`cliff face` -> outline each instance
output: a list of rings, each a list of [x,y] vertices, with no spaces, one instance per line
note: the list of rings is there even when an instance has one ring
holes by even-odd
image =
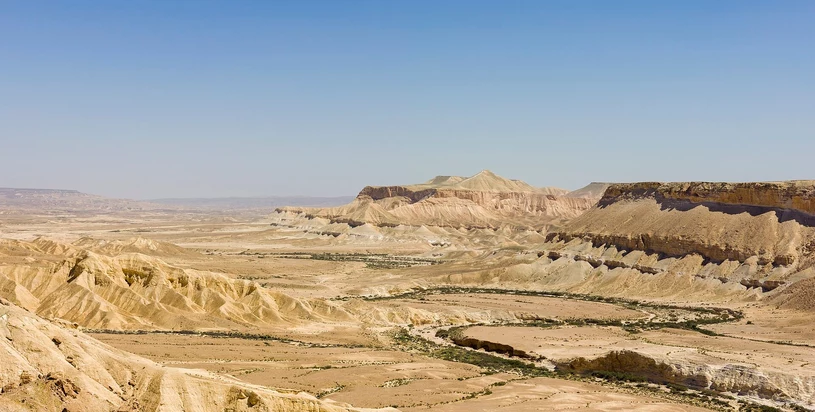
[[[369,198],[372,200],[380,200],[395,197],[404,197],[408,199],[412,202],[417,202],[427,197],[435,194],[438,190],[433,188],[416,190],[406,186],[367,186],[358,194],[357,198]]]
[[[725,205],[742,206],[746,212],[750,206],[756,207],[754,211],[786,211],[790,213],[798,212],[808,214],[815,218],[815,181],[790,181],[786,182],[726,183],[698,182],[676,183],[658,183],[652,182],[625,184],[611,184],[600,201],[600,205],[612,203],[622,198],[652,197],[662,200],[672,200],[685,201],[693,203],[711,203]]]
[[[573,242],[586,243],[590,252],[572,251],[572,255],[586,261],[611,267],[618,261],[629,261],[625,267],[647,267],[655,271],[665,259],[679,259],[698,255],[701,267],[690,271],[700,276],[740,282],[745,286],[770,290],[782,284],[788,275],[812,265],[815,246],[815,181],[796,181],[767,183],[639,183],[610,185],[596,207],[568,223],[563,229],[549,234],[547,239],[552,244]],[[716,264],[716,270],[703,270],[702,266]],[[634,260],[635,250],[643,257]]]
[[[815,379],[809,374],[803,375],[786,371],[782,368],[761,367],[757,365],[734,363],[717,364],[715,359],[706,359],[702,362],[691,356],[684,355],[679,351],[666,354],[650,353],[627,350],[609,352],[602,356],[590,359],[578,358],[558,363],[558,368],[578,373],[601,372],[621,373],[644,378],[651,382],[666,384],[679,384],[698,389],[711,389],[724,392],[747,393],[763,398],[797,402],[806,405],[811,405],[815,396]]]
[[[345,206],[334,208],[311,209],[305,208],[279,208],[279,212],[294,212],[316,217],[328,218],[333,222],[359,225],[367,223],[378,226],[421,225],[463,228],[499,228],[506,227],[524,229],[543,230],[553,223],[576,217],[592,207],[600,197],[565,197],[567,191],[555,188],[536,188],[520,181],[505,179],[488,171],[484,171],[471,177],[440,176],[422,184],[399,186],[369,186],[364,188],[353,202]]]

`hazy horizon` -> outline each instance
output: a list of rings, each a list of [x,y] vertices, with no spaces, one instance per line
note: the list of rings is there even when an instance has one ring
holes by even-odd
[[[327,197],[354,196],[363,186],[418,183],[439,175],[472,175],[483,169],[536,185],[577,189],[593,181],[758,181],[815,179],[810,153],[815,152],[815,55],[810,44],[815,35],[815,3],[807,1],[728,1],[670,2],[539,1],[353,2],[162,2],[5,2],[0,5],[0,35],[9,40],[0,46],[0,187],[70,189],[111,197],[138,199],[297,196]]]
[[[153,201],[169,203],[176,201],[183,203],[185,201],[210,200],[269,199],[345,199],[349,201],[356,197],[359,191],[366,186],[373,186],[368,184],[363,184],[353,193],[337,195],[324,195],[316,194],[312,195],[292,194],[266,194],[239,196],[199,196],[177,197],[154,197],[150,198],[122,197],[111,196],[100,193],[87,192],[71,188],[39,187],[0,187],[0,189],[35,190],[72,191],[88,194],[114,198],[118,198],[142,201]],[[611,183],[631,183],[651,181],[652,180],[628,181],[602,181],[594,180],[577,187],[570,188],[557,186],[549,186],[575,191],[596,183],[604,184]],[[694,180],[697,182],[728,182],[732,183],[743,182],[772,182],[772,180],[741,181],[707,180]],[[382,186],[391,186],[417,184],[422,182],[411,182],[387,183]],[[815,180],[815,179],[786,179],[787,181],[802,180]],[[520,180],[504,176],[500,176],[514,180]],[[660,182],[680,182],[664,180]],[[538,187],[545,187],[540,185],[532,185]],[[691,182],[689,179],[683,182]]]

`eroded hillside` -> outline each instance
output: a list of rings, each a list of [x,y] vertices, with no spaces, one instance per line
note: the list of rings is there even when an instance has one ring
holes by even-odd
[[[815,247],[815,217],[812,206],[815,181],[731,184],[727,183],[644,183],[611,185],[595,208],[571,221],[563,228],[548,235],[550,257],[568,256],[589,262],[592,266],[623,267],[656,274],[667,271],[771,290],[802,276],[802,272],[812,266]],[[680,269],[678,262],[684,263]]]
[[[345,206],[334,208],[279,208],[277,212],[293,212],[315,217],[327,218],[333,223],[343,223],[355,226],[370,224],[377,226],[396,226],[400,225],[449,227],[466,229],[481,228],[494,229],[504,227],[540,230],[574,217],[589,209],[598,199],[590,197],[565,196],[569,191],[555,188],[537,188],[521,181],[506,179],[485,170],[471,177],[439,176],[423,184],[398,186],[369,186],[364,188],[353,202]]]
[[[166,329],[229,328],[301,325],[305,322],[329,321],[338,324],[349,321],[349,314],[329,301],[293,297],[271,289],[263,288],[251,280],[236,279],[225,274],[178,267],[164,262],[159,256],[173,255],[177,258],[192,253],[173,245],[139,238],[126,242],[99,242],[84,238],[71,245],[39,238],[32,242],[5,241],[0,250],[0,292],[7,299],[20,306],[47,318],[56,318],[78,323],[83,327],[103,329]]]
[[[327,400],[374,408],[472,410],[506,407],[532,411],[568,404],[589,410],[755,410],[759,404],[793,410],[815,406],[815,380],[809,367],[815,358],[815,336],[809,327],[813,309],[812,226],[807,182],[755,184],[593,184],[573,192],[540,188],[482,173],[471,178],[439,177],[420,185],[365,188],[353,204],[337,208],[281,210],[270,215],[211,218],[196,214],[152,216],[149,221],[115,216],[13,221],[2,226],[5,239],[0,242],[0,296],[9,301],[11,333],[40,328],[37,346],[11,334],[10,364],[0,407],[36,400],[39,409],[60,410],[65,405],[91,405],[98,409],[160,407],[258,409],[259,402],[294,402],[295,408],[344,408]],[[89,378],[40,365],[22,375],[26,360],[72,348],[75,339],[89,354],[64,352]],[[118,352],[79,332],[145,357],[118,361]],[[569,205],[563,199],[597,205],[559,214],[553,204]],[[80,366],[91,359],[104,359],[102,366]],[[194,402],[200,395],[212,403],[204,406]],[[278,396],[277,391],[314,394]],[[46,362],[64,366],[55,358]]]
[[[39,410],[130,411],[228,410],[239,411],[341,411],[358,410],[341,404],[326,402],[305,394],[283,394],[261,386],[247,384],[225,376],[213,374],[205,371],[167,367],[106,345],[73,328],[67,323],[49,322],[0,298],[0,386],[0,409],[7,411]]]

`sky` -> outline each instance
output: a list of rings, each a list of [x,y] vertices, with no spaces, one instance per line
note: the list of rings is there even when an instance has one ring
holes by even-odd
[[[815,1],[765,0],[606,1],[352,0],[245,1],[237,0],[88,1],[0,0],[0,187],[73,189],[105,196],[135,198],[301,195],[316,196],[354,195],[364,186],[423,182],[436,175],[472,175],[483,169],[536,185],[576,189],[594,181],[758,181],[815,178]]]

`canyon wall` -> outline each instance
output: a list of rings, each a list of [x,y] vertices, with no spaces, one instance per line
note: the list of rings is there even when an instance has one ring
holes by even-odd
[[[516,229],[541,231],[575,217],[590,209],[598,200],[600,196],[566,196],[567,191],[551,187],[537,188],[520,181],[506,179],[487,171],[483,171],[469,178],[441,176],[422,184],[389,186],[366,186],[351,204],[334,208],[278,208],[275,212],[282,213],[288,212],[329,219],[334,223],[345,223],[353,225],[371,224],[377,226],[435,226],[471,229],[476,228],[494,229],[507,227]]]

